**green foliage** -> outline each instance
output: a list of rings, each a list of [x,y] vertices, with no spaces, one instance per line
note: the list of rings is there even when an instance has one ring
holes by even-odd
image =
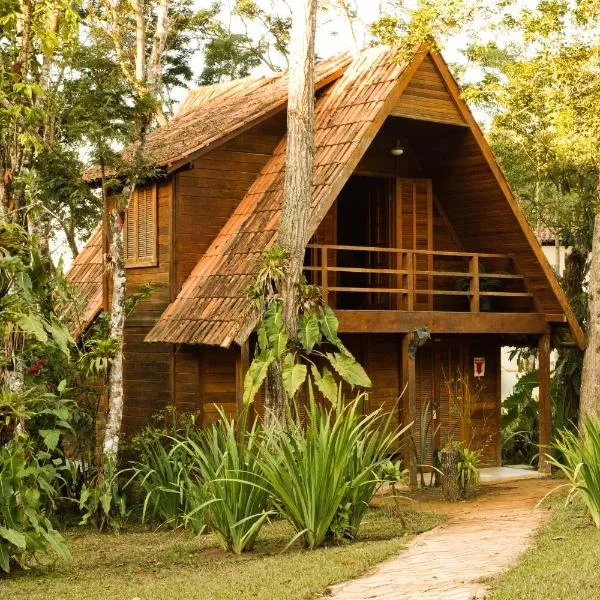
[[[297,351],[289,347],[282,317],[282,304],[276,300],[269,304],[258,330],[258,345],[255,356],[246,375],[244,383],[244,403],[250,403],[266,379],[269,365],[275,361],[280,363],[283,376],[284,387],[289,399],[293,399],[300,387],[308,381],[313,382],[321,393],[334,403],[338,395],[331,369],[324,367],[320,370],[314,361],[318,359],[325,359],[342,380],[351,386],[370,387],[371,382],[365,371],[343,344],[337,335],[338,321],[332,309],[324,305],[318,305],[300,314],[298,329],[298,339],[301,346]],[[320,350],[324,345],[333,351]]]
[[[440,429],[440,423],[433,427],[434,422],[431,403],[428,399],[422,406],[419,421],[419,436],[415,435],[414,424],[410,431],[410,441],[412,454],[420,480],[421,487],[425,487],[425,468],[430,465],[430,456],[433,452],[433,441]]]
[[[360,415],[361,396],[346,405],[341,402],[328,410],[316,403],[309,384],[309,406],[305,430],[291,421],[287,429],[271,429],[266,431],[261,454],[265,479],[269,482],[276,510],[291,523],[307,548],[314,548],[329,542],[338,542],[356,537],[365,511],[378,483],[389,454],[403,432],[390,428],[390,417],[379,410],[365,416]]]
[[[0,447],[0,568],[6,572],[10,572],[13,561],[25,568],[27,556],[42,553],[54,552],[66,561],[70,556],[65,540],[54,528],[49,517],[53,509],[56,495],[56,485],[59,478],[58,470],[61,460],[51,462],[49,453],[37,449],[26,434],[20,434]]]
[[[188,489],[196,490],[196,499],[205,497],[206,501],[198,505],[186,515],[186,519],[198,519],[198,512],[204,512],[206,522],[215,533],[225,548],[237,554],[252,549],[261,527],[272,512],[269,508],[270,495],[265,483],[259,458],[260,444],[260,429],[257,423],[246,429],[244,416],[239,424],[220,413],[220,419],[208,429],[181,441],[174,448],[175,453],[181,451],[187,454],[188,472]]]
[[[203,515],[201,511],[191,514],[205,499],[202,486],[189,477],[190,460],[188,455],[178,443],[178,439],[160,435],[139,437],[136,447],[139,453],[139,459],[131,462],[132,475],[130,482],[135,481],[139,487],[143,496],[141,520],[164,524],[173,527],[184,525],[197,534],[204,528]]]
[[[121,473],[116,471],[114,463],[110,457],[104,457],[102,462],[95,475],[83,484],[78,502],[80,511],[82,512],[81,525],[93,524],[100,532],[107,528],[117,532],[122,527],[126,514],[126,502],[119,480]]]
[[[502,416],[501,420],[502,436],[502,452],[503,462],[510,464],[529,463],[533,461],[537,454],[537,446],[539,423],[539,408],[537,400],[533,395],[533,391],[538,387],[538,370],[534,369],[523,373],[516,382],[511,394],[505,398],[502,404]]]
[[[478,488],[480,479],[479,470],[479,452],[463,446],[459,450],[459,460],[457,464],[457,468],[456,479],[460,489],[462,490],[463,495],[467,495]]]
[[[561,462],[552,456],[548,457],[550,462],[562,471],[569,481],[570,490],[567,499],[567,503],[576,496],[581,497],[596,527],[600,529],[600,417],[588,415],[583,417],[582,429],[576,432],[565,430],[561,431],[554,445],[563,457]]]

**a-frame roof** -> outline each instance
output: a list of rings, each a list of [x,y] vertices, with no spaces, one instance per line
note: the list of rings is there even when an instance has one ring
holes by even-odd
[[[339,78],[315,102],[315,164],[309,238],[316,229],[387,117],[392,115],[419,118],[418,107],[423,105],[410,100],[410,83],[425,59],[435,66],[451,99],[453,109],[446,112],[450,123],[463,125],[472,132],[477,152],[493,184],[501,195],[510,226],[518,231],[515,250],[529,254],[531,276],[544,298],[544,310],[564,313],[573,335],[581,347],[584,343],[583,335],[573,315],[566,298],[506,182],[470,111],[461,99],[457,85],[440,55],[421,46],[409,61],[399,64],[394,53],[388,49],[374,48],[361,52]],[[256,319],[247,296],[247,290],[264,251],[276,242],[282,197],[286,142],[284,138],[236,210],[193,270],[176,299],[166,310],[145,340],[152,341],[230,346],[233,342],[242,343],[254,328]]]

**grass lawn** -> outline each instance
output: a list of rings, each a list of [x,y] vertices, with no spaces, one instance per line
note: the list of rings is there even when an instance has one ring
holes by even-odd
[[[355,577],[389,556],[400,551],[410,537],[440,524],[446,519],[438,514],[405,512],[406,530],[402,529],[399,518],[385,509],[372,509],[366,515],[360,539],[351,544],[308,551],[295,547],[284,553],[279,553],[291,537],[291,529],[287,523],[279,521],[264,526],[254,551],[238,557],[221,551],[213,535],[193,536],[183,531],[128,532],[116,535],[77,530],[71,531],[67,536],[74,559],[71,564],[56,563],[40,567],[0,580],[0,598],[80,600],[111,599],[126,600],[246,599],[251,598],[290,600],[315,597],[331,584]]]
[[[532,549],[527,552],[516,567],[492,580],[492,600],[575,600],[585,600],[593,598],[600,598],[600,531],[593,527],[591,520],[584,512],[583,506],[578,502],[568,507],[564,507],[564,496],[552,501],[553,508],[550,522],[537,533]]]

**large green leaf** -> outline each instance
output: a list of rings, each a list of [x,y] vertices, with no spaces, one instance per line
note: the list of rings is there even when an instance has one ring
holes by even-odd
[[[244,381],[244,385],[243,404],[250,404],[258,392],[267,375],[269,365],[273,362],[275,356],[271,353],[264,353],[254,358],[254,359],[250,365],[246,374]]]
[[[316,365],[312,364],[311,367],[312,376],[316,386],[323,396],[333,404],[337,403],[338,386],[330,370],[326,367],[323,368],[323,374],[321,375]]]
[[[292,354],[287,354],[284,360],[282,371],[282,376],[285,390],[289,397],[290,398],[294,398],[298,390],[306,379],[307,373],[307,368],[304,364],[294,363],[294,358]]]
[[[19,326],[25,333],[33,336],[40,342],[45,343],[47,340],[47,334],[44,328],[43,321],[32,315],[28,315],[22,314],[17,317],[16,321]]]
[[[310,353],[316,344],[320,342],[321,336],[319,324],[319,320],[313,312],[309,314],[301,314],[299,318],[298,333],[299,339],[306,353]]]
[[[371,387],[372,383],[368,376],[360,364],[350,355],[340,353],[326,353],[327,358],[334,369],[340,376],[344,380],[351,385],[363,387]]]
[[[54,320],[44,325],[53,342],[64,355],[68,358],[70,355],[70,347],[73,342],[73,339],[66,327],[56,320]]]
[[[0,537],[1,537],[9,542],[13,545],[22,550],[26,549],[26,539],[24,535],[20,532],[14,529],[9,529],[5,527],[0,526]]]
[[[60,433],[58,429],[40,429],[39,432],[43,439],[46,445],[49,450],[54,450],[57,446],[59,441]]]
[[[338,330],[339,322],[333,310],[326,305],[323,309],[323,313],[319,320],[319,325],[323,334],[328,341],[337,346],[338,338]]]
[[[288,336],[283,328],[278,331],[273,332],[269,338],[269,346],[274,355],[278,358],[280,358],[286,350],[287,346]]]

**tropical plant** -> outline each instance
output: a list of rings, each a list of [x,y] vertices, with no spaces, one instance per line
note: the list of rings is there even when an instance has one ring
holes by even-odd
[[[115,464],[111,458],[105,457],[94,476],[87,482],[83,484],[78,502],[80,511],[83,513],[80,524],[85,525],[92,523],[100,532],[108,528],[114,531],[119,531],[126,516],[126,500],[121,488],[120,481],[121,473],[116,471]]]
[[[420,483],[421,487],[425,487],[425,469],[428,467],[434,468],[433,461],[436,457],[429,458],[433,453],[433,441],[437,435],[440,429],[440,424],[435,425],[431,408],[431,402],[428,400],[422,405],[420,417],[418,422],[419,430],[418,435],[416,435],[414,425],[410,430],[410,439],[411,449],[417,471],[420,477]]]
[[[203,487],[189,477],[188,470],[190,457],[177,443],[178,439],[160,435],[151,436],[147,434],[139,439],[136,449],[139,453],[139,459],[131,463],[132,476],[128,483],[134,481],[138,484],[143,496],[141,520],[162,523],[175,527],[185,525],[195,533],[199,533],[204,525],[201,512],[185,518],[206,499],[202,493]]]
[[[185,516],[186,523],[193,519],[198,522],[202,513],[207,524],[215,533],[225,548],[237,554],[252,549],[261,527],[272,512],[269,508],[270,494],[263,476],[259,458],[260,426],[257,421],[247,428],[247,411],[243,414],[239,424],[221,412],[219,420],[208,429],[193,433],[175,445],[172,452],[183,452],[182,460],[188,468],[187,494],[191,491],[197,504]]]
[[[28,555],[52,551],[65,560],[69,559],[70,555],[66,542],[59,532],[54,529],[50,516],[55,506],[56,486],[60,476],[58,467],[50,461],[50,453],[37,450],[26,432],[16,435],[7,443],[0,447],[0,569],[9,573],[13,562],[23,566]]]
[[[365,416],[360,415],[361,396],[344,405],[340,391],[335,405],[326,408],[315,402],[312,386],[309,383],[309,403],[306,428],[290,420],[287,429],[267,429],[261,455],[265,478],[271,487],[275,509],[290,522],[296,531],[295,539],[300,537],[305,547],[314,548],[329,541],[336,542],[356,537],[366,508],[380,479],[381,469],[403,431],[390,427],[390,417],[379,409]]]
[[[456,479],[463,496],[465,496],[474,491],[478,488],[480,479],[479,470],[479,452],[463,446],[458,449],[459,455],[459,459],[457,464]]]
[[[568,478],[570,490],[567,497],[567,503],[577,496],[582,499],[588,512],[596,527],[600,529],[600,417],[587,414],[582,420],[582,429],[574,432],[568,429],[562,430],[557,437],[554,446],[562,456],[562,462],[549,454],[548,460]]]

